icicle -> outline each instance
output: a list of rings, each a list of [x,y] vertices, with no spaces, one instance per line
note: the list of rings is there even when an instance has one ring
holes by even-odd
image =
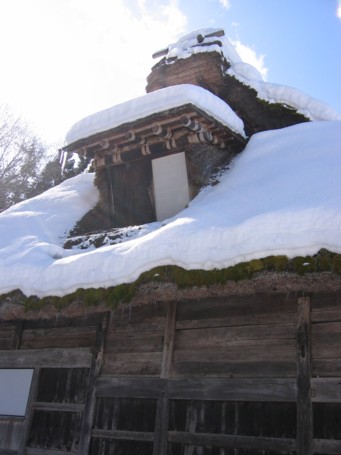
[[[63,173],[64,169],[68,156],[68,152],[64,150],[61,150],[60,158],[61,170]]]

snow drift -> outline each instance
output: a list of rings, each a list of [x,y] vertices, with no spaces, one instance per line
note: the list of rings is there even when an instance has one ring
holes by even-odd
[[[274,255],[286,255],[290,258],[300,255],[313,255],[323,247],[341,254],[341,181],[340,177],[341,159],[341,121],[306,123],[279,130],[260,133],[253,136],[242,154],[237,157],[218,185],[204,189],[191,203],[189,207],[171,219],[150,225],[145,236],[116,245],[85,252],[63,250],[62,245],[67,232],[81,216],[95,205],[98,195],[93,183],[93,175],[83,175],[73,178],[37,197],[19,204],[0,214],[0,294],[19,288],[27,295],[45,296],[50,295],[62,296],[82,287],[107,287],[134,280],[143,272],[160,265],[174,264],[187,268],[208,269],[228,267],[243,261]]]

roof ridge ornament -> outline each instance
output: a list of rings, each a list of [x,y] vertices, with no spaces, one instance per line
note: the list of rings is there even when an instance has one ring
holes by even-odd
[[[219,29],[215,31],[210,33],[205,34],[199,33],[198,34],[196,38],[198,44],[202,44],[206,37],[207,38],[216,37],[220,37],[225,36],[225,33],[223,29]],[[152,57],[154,59],[168,55],[169,49],[171,45],[168,46],[158,51],[153,54]]]

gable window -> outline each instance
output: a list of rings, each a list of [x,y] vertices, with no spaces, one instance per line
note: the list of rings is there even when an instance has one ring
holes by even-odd
[[[25,416],[27,404],[33,373],[33,369],[0,369],[0,415],[21,416]]]

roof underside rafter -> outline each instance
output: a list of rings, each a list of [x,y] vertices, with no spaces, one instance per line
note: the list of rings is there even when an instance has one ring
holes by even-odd
[[[229,149],[235,145],[241,146],[246,142],[244,138],[230,129],[208,114],[192,104],[187,104],[182,106],[154,114],[146,117],[97,134],[69,145],[64,150],[68,152],[75,152],[82,156],[94,158],[94,167],[98,168],[107,165],[117,165],[129,161],[139,159],[144,156],[170,154],[189,144],[210,144],[223,149]]]

